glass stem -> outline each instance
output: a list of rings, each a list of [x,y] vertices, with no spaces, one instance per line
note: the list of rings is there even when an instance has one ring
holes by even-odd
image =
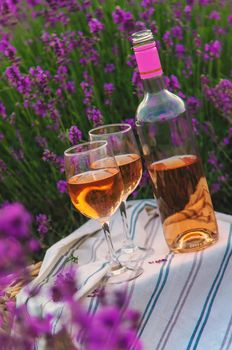
[[[102,226],[107,243],[108,247],[108,251],[110,259],[110,263],[112,264],[112,267],[119,268],[122,266],[117,257],[115,253],[115,252],[111,237],[109,225],[109,222],[105,222]]]
[[[130,237],[129,227],[128,222],[126,210],[126,201],[122,201],[119,208],[120,209],[120,213],[122,218],[123,225],[123,229],[125,238],[124,239],[123,246],[129,249],[130,248],[134,248],[134,244],[131,238]]]

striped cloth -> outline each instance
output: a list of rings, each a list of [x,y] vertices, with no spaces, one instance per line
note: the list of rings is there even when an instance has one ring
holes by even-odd
[[[154,255],[147,258],[141,263],[145,271],[139,278],[127,283],[130,306],[142,312],[138,332],[143,341],[145,350],[227,350],[232,349],[232,268],[232,217],[224,214],[216,213],[219,229],[219,240],[215,245],[197,253],[177,254],[170,253],[164,239],[160,220],[157,214],[155,200],[129,201],[128,215],[131,227],[131,234],[137,245],[154,247]],[[90,313],[95,313],[99,307],[98,297],[86,297],[108,271],[108,264],[106,258],[106,242],[98,223],[90,220],[79,229],[50,248],[45,257],[39,276],[32,283],[40,285],[42,290],[39,296],[28,299],[25,288],[18,296],[18,303],[26,302],[30,313],[40,315],[47,312],[52,312],[57,317],[54,326],[54,333],[59,329],[59,321],[64,310],[63,304],[53,304],[47,292],[52,284],[57,273],[70,263],[69,256],[79,256],[78,272],[80,287],[77,297],[83,297]],[[111,228],[115,249],[119,248],[122,242],[122,225],[118,212],[112,219]],[[116,287],[108,286],[109,292]]]

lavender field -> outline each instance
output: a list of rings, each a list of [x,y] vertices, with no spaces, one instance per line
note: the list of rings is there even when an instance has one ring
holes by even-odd
[[[72,208],[66,192],[63,158],[63,151],[71,145],[86,140],[88,131],[91,127],[105,123],[125,121],[133,125],[136,108],[142,96],[142,84],[135,66],[135,59],[131,49],[130,34],[137,30],[149,28],[153,31],[159,51],[167,87],[183,98],[189,109],[211,191],[215,209],[227,213],[232,213],[231,195],[232,191],[231,173],[232,105],[232,40],[232,6],[230,0],[167,1],[157,0],[128,1],[48,0],[1,0],[0,5],[0,160],[0,203],[21,201],[34,217],[33,223],[34,233],[40,238],[44,250],[53,243],[80,225],[83,219]],[[147,184],[147,176],[145,172],[141,184],[134,194],[134,198],[152,197],[151,189]]]

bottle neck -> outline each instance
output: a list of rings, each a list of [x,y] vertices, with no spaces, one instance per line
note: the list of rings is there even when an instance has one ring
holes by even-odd
[[[145,95],[147,93],[151,94],[153,93],[157,93],[164,89],[165,89],[165,87],[164,76],[162,75],[154,77],[148,79],[144,79],[143,82],[144,91]]]

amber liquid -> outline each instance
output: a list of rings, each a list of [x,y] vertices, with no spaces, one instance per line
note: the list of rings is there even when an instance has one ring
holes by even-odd
[[[97,219],[102,222],[103,222],[114,213],[120,204],[123,191],[123,184],[120,172],[117,168],[110,168],[108,169],[102,169],[86,172],[73,177],[68,180],[68,189],[71,200],[76,209],[80,211],[84,215],[90,218]]]
[[[137,154],[122,154],[120,155],[116,155],[115,158],[118,166],[121,172],[124,187],[123,196],[123,200],[126,200],[127,198],[134,190],[138,185],[141,179],[142,175],[142,166],[141,157]],[[91,164],[91,168],[96,169],[106,166],[106,165],[109,166],[113,163],[112,158],[107,158],[99,160]]]
[[[176,156],[154,163],[149,166],[149,171],[152,182],[154,194],[157,200],[158,205],[163,226],[164,235],[168,245],[173,252],[184,252],[200,250],[210,245],[216,241],[218,237],[218,229],[214,211],[207,183],[200,160],[195,155],[185,155],[183,156]]]
[[[138,185],[141,179],[142,175],[142,164],[140,156],[136,154],[125,154],[121,155],[117,155],[115,156],[116,160],[121,172],[124,186],[124,197],[123,195],[124,201],[131,194]]]

